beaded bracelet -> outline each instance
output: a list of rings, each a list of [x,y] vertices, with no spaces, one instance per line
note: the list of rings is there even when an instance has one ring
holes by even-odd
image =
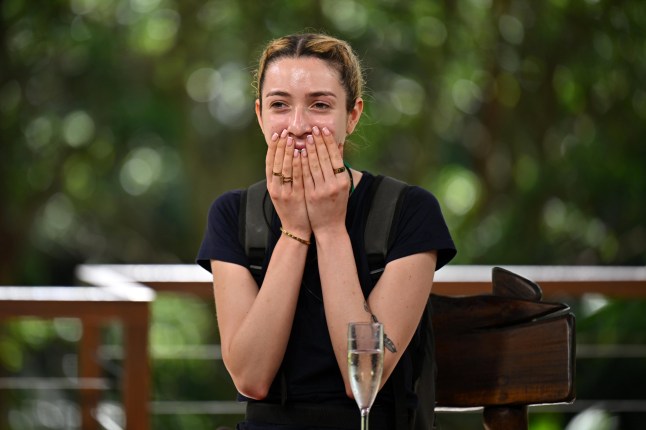
[[[299,237],[291,233],[286,230],[281,226],[280,229],[281,232],[287,236],[291,238],[296,240],[301,243],[308,246],[310,245],[310,241]]]

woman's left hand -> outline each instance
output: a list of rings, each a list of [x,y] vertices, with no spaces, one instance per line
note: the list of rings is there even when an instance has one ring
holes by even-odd
[[[327,232],[345,231],[345,219],[349,194],[350,180],[348,173],[345,169],[341,152],[333,134],[325,127],[321,130],[315,126],[312,133],[307,139],[306,149],[303,153],[302,161],[305,196],[308,215],[312,229],[315,235]],[[343,167],[343,172],[334,172]]]

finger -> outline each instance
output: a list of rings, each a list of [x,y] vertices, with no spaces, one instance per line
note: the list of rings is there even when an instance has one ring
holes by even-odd
[[[285,128],[282,132],[278,140],[276,148],[275,156],[273,161],[272,174],[272,178],[274,183],[282,184],[282,177],[275,174],[282,174],[283,161],[284,161],[285,148],[287,139],[287,131]]]
[[[339,151],[339,146],[335,140],[332,134],[325,126],[322,131],[329,156],[332,169],[337,169],[344,166],[343,158],[340,149]]]
[[[300,157],[301,161],[302,173],[303,181],[302,179],[304,189],[306,193],[313,191],[315,186],[314,177],[313,179],[309,163],[310,153],[306,147],[305,149],[301,151]]]
[[[292,167],[293,187],[293,191],[296,193],[302,192],[304,184],[303,183],[303,169],[301,157],[302,157],[301,151],[295,149],[293,150]]]
[[[273,164],[275,158],[276,148],[279,136],[278,133],[274,133],[271,138],[268,144],[268,149],[267,151],[265,165],[266,163],[266,178],[269,184],[272,179]]]
[[[292,178],[293,163],[294,153],[293,155],[294,150],[294,146],[293,137],[289,136],[286,140],[286,145],[284,151],[284,158],[282,162],[282,166],[283,184],[287,184],[289,182],[285,182],[285,179]]]
[[[313,185],[323,184],[324,178],[319,161],[317,151],[317,146],[314,139],[313,135],[308,135],[306,139],[306,149],[307,153],[305,158],[307,159],[309,171],[313,181]]]
[[[328,134],[328,136],[324,136],[322,132],[318,127],[314,127],[313,130],[314,139],[319,165],[320,165],[321,173],[326,180],[331,179],[334,175],[332,171],[333,168],[331,164],[330,158],[327,147],[326,139],[330,140],[331,138],[333,141],[333,137]],[[328,130],[325,127],[324,130]]]

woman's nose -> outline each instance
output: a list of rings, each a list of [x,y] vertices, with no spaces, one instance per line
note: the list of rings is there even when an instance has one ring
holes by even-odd
[[[288,132],[295,136],[300,136],[307,133],[311,133],[311,128],[306,114],[303,109],[298,108],[294,109],[292,115],[290,119],[290,123],[288,128]]]

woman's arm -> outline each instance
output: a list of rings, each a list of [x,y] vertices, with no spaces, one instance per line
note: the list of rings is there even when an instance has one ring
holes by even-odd
[[[430,295],[432,287],[437,259],[437,251],[430,251],[404,257],[393,261],[388,264],[378,283],[369,296],[368,301],[371,311],[384,325],[384,329],[390,339],[394,342],[396,349],[396,355],[387,351],[384,366],[384,379],[388,378],[410,342],[418,326]]]
[[[303,176],[308,214],[316,240],[318,263],[327,323],[336,358],[344,380],[347,394],[352,398],[347,369],[347,323],[352,322],[371,321],[359,280],[351,242],[345,224],[349,184],[347,174],[334,175],[334,170],[344,164],[337,144],[327,129],[323,129],[321,134],[315,127],[313,137],[307,140],[307,156],[303,159]],[[390,340],[395,343],[396,353],[386,352],[384,359],[384,374],[382,385],[386,381],[409,343],[418,325],[430,293],[437,260],[437,252],[425,252],[397,259],[388,264],[380,280],[368,299],[368,307],[384,326]]]
[[[437,256],[435,251],[411,255],[392,261],[386,267],[379,281],[368,298],[368,305],[370,310],[384,326],[384,331],[395,346],[396,352],[385,351],[382,385],[386,382],[411,340],[417,328],[431,291]],[[365,310],[365,302],[358,278],[354,257],[348,236],[347,241],[339,234],[321,238],[317,237],[318,262],[328,327],[338,364],[344,379],[347,394],[352,398],[347,371],[347,323],[354,321],[371,321],[371,314]]]
[[[275,247],[262,287],[258,288],[250,272],[244,267],[236,264],[217,261],[212,261],[216,310],[224,364],[229,372],[238,391],[247,397],[259,399],[265,398],[283,359],[290,334],[306,258],[307,247],[299,242],[282,235]]]
[[[239,392],[251,398],[262,399],[266,396],[283,359],[290,334],[304,269],[308,246],[285,235],[281,235],[272,253],[262,287],[259,289],[247,268],[231,263],[212,261],[212,271],[214,278],[214,293],[221,341],[223,360]],[[304,199],[300,154],[294,150],[293,140],[284,130],[280,136],[275,133],[268,144],[266,163],[266,175],[268,191],[283,226],[290,233],[306,240],[312,235]],[[288,183],[282,178],[293,178]]]

